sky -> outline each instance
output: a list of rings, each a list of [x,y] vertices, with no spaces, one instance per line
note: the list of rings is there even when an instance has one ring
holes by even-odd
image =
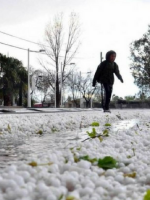
[[[107,51],[112,50],[117,52],[116,62],[119,66],[120,72],[124,81],[123,85],[116,77],[113,92],[113,94],[123,97],[129,95],[134,95],[138,93],[138,89],[131,74],[130,67],[131,60],[130,59],[130,43],[142,37],[143,34],[147,32],[148,26],[150,23],[150,0],[75,0],[8,0],[0,0],[1,5],[0,10],[0,31],[29,40],[36,42],[44,42],[45,26],[53,19],[56,14],[64,13],[64,21],[67,25],[67,20],[71,12],[76,12],[79,16],[81,27],[81,35],[80,37],[81,45],[77,54],[73,61],[81,72],[85,73],[90,70],[94,73],[100,61],[100,52],[102,52],[104,58]],[[32,44],[0,33],[0,42],[24,48],[38,51],[40,48],[38,45]],[[0,53],[5,54],[8,56],[14,57],[22,61],[25,67],[27,64],[27,51],[24,51],[0,44]],[[39,55],[34,53],[30,53],[30,64],[33,68],[37,69],[41,68],[38,60],[40,56],[41,59],[46,59],[45,55]]]

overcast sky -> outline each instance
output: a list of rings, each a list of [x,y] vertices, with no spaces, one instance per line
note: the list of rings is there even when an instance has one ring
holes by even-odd
[[[133,95],[138,92],[138,88],[134,85],[130,70],[130,51],[129,47],[131,42],[141,37],[147,30],[150,23],[150,0],[0,0],[0,30],[7,33],[30,40],[37,42],[42,42],[44,39],[44,30],[49,21],[58,13],[63,12],[66,18],[68,17],[71,12],[76,12],[79,16],[80,22],[82,25],[82,34],[81,39],[82,43],[78,53],[76,56],[77,58],[73,60],[76,64],[80,71],[84,73],[90,70],[95,71],[100,61],[100,53],[102,50],[104,58],[107,51],[114,50],[117,52],[117,57],[116,61],[119,65],[120,71],[124,80],[124,84],[123,84],[115,78],[115,83],[113,93],[119,96]],[[27,52],[6,46],[0,44],[0,52],[9,56],[14,57],[22,61],[25,67],[27,64]],[[0,42],[34,50],[39,50],[39,46],[29,43],[4,35],[0,33]],[[38,58],[38,54],[30,53],[30,64],[35,68],[39,68],[40,66],[37,59]]]

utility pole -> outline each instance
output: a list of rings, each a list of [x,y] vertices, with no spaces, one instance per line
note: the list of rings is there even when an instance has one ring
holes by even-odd
[[[56,92],[56,82],[57,76],[57,72],[55,70],[55,109],[57,107],[56,102],[56,95],[57,97]]]
[[[100,64],[102,61],[103,57],[102,56],[102,52],[100,52]]]
[[[63,65],[61,61],[61,107],[63,107],[63,78],[62,69],[62,65]]]
[[[28,48],[28,93],[27,106],[28,107],[30,108],[31,106],[31,102],[30,89],[30,69],[29,62],[30,56],[29,58],[30,53],[29,55],[30,51]]]
[[[81,75],[81,70],[80,73],[80,87],[79,85],[80,89],[80,109],[81,107],[81,97],[82,99],[81,94],[81,80],[82,76]]]
[[[103,84],[101,84],[101,99],[102,109],[104,107],[104,103],[103,90]],[[103,57],[102,56],[102,52],[100,52],[100,64],[102,61]]]
[[[91,109],[92,107],[92,94],[91,96]]]
[[[31,105],[31,100],[30,87],[30,52],[40,53],[41,52],[45,52],[45,50],[41,49],[38,51],[33,51],[29,49],[27,50],[28,56],[27,55],[28,65],[28,89],[27,102],[27,107],[29,107],[30,109]]]

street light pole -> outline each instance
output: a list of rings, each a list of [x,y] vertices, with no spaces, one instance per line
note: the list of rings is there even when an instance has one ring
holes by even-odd
[[[30,60],[29,62],[30,56],[29,58],[30,54],[29,56],[30,51],[28,48],[28,96],[27,103],[27,107],[31,107],[31,102],[30,89],[30,65],[29,67]]]
[[[81,70],[80,73],[80,87],[79,85],[80,91],[80,109],[82,105],[81,104],[81,77],[82,79],[81,74]]]
[[[57,72],[55,72],[55,109],[57,105],[56,104],[56,95],[57,97],[56,92],[56,82],[57,76]]]
[[[61,91],[60,89],[61,93],[61,100],[60,105],[62,108],[63,104],[63,64],[61,61],[61,73],[60,71],[61,75],[61,79],[60,84],[61,82],[61,89],[60,87]],[[57,99],[56,95],[57,97],[56,92],[56,87],[57,73],[59,72],[56,72],[55,75],[55,109],[56,107],[56,97]],[[67,64],[70,65],[75,65],[75,63],[69,63],[71,64]]]
[[[46,51],[42,49],[38,51],[33,51],[29,49],[27,50],[28,52],[28,89],[27,102],[27,107],[29,107],[30,109],[31,105],[31,101],[30,88],[30,52],[41,53],[39,52],[43,52]]]
[[[4,90],[3,77],[5,73],[4,71],[3,73],[3,69],[0,62],[0,76],[2,79],[2,91],[3,97],[3,101],[2,105],[4,105]]]
[[[63,65],[61,61],[61,107],[63,107],[63,78],[62,69],[62,65]]]
[[[91,95],[91,99],[90,103],[91,103],[90,107],[92,108],[93,107],[92,104],[93,99],[92,98],[92,92]],[[86,72],[89,74],[93,73],[90,71],[91,72]]]

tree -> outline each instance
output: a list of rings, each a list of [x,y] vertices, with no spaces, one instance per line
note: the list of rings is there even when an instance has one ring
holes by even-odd
[[[90,71],[85,74],[84,75],[77,71],[77,68],[75,68],[70,76],[68,76],[67,82],[68,88],[72,95],[71,96],[71,97],[73,101],[77,108],[78,107],[79,107],[80,102],[80,98],[84,98],[86,103],[86,107],[90,107],[91,98],[95,101],[100,102],[102,101],[101,92],[101,85],[99,84],[98,83],[94,89],[92,86],[92,82],[93,78]]]
[[[96,87],[96,91],[95,89],[93,100],[100,103],[101,101],[102,103],[102,99],[101,88],[101,84],[97,84]]]
[[[131,95],[123,97],[126,99],[124,100],[130,101],[135,100],[135,96],[129,96]]]
[[[15,98],[17,102],[18,105],[22,106],[23,98],[24,96],[26,99],[27,89],[27,71],[23,66],[22,62],[12,57],[7,57],[4,55],[0,54],[0,58],[1,68],[3,69],[4,75],[1,79],[1,92],[3,97],[4,103],[5,106],[12,105],[13,103],[13,98]]]
[[[112,101],[118,101],[118,99],[120,99],[118,95],[117,97],[114,93],[112,96]]]
[[[47,99],[51,100],[50,99],[52,100],[50,101],[54,103],[54,99],[55,93],[54,89],[55,81],[55,76],[53,72],[52,72],[49,74],[47,74],[47,73],[43,71],[41,76],[39,76],[37,77],[36,86],[38,90],[44,94],[43,101],[46,101]]]
[[[140,89],[141,91],[146,93],[149,92],[150,86],[150,26],[149,24],[147,33],[144,34],[141,39],[135,41],[131,43],[130,49],[131,53],[131,59],[132,61],[131,66],[132,74],[134,78],[134,82]]]
[[[98,87],[94,87],[93,89],[92,84],[92,78],[91,73],[87,73],[85,77],[84,76],[80,76],[80,78],[78,78],[78,82],[77,85],[78,89],[82,95],[82,96],[85,100],[86,102],[86,106],[87,108],[90,107],[90,103],[93,95],[95,92],[97,88]]]
[[[69,90],[71,92],[71,96],[75,106],[78,107],[80,107],[80,100],[79,102],[81,94],[80,89],[80,82],[81,76],[80,78],[80,73],[75,70],[77,69],[75,69],[71,72],[73,73],[69,76],[68,77],[66,82]]]
[[[53,65],[55,67],[56,81],[56,104],[58,108],[60,104],[60,95],[61,97],[60,88],[60,81],[61,77],[58,72],[61,72],[61,66],[62,68],[62,74],[63,80],[62,78],[63,84],[64,84],[67,78],[70,74],[71,70],[69,66],[70,63],[74,57],[79,47],[80,43],[78,40],[79,38],[80,31],[80,27],[78,19],[78,17],[75,13],[71,13],[69,23],[68,29],[67,33],[63,25],[63,15],[61,14],[57,15],[52,22],[49,23],[45,30],[45,39],[47,47],[43,45],[41,45],[42,49],[44,49],[46,54],[50,60],[51,62],[48,66],[41,62],[42,66],[46,69],[50,76],[52,76],[51,70],[49,70],[49,67]],[[55,91],[55,86],[51,86]]]

